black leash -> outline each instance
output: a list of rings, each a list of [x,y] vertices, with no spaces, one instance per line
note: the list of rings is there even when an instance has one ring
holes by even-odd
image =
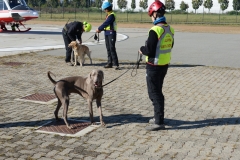
[[[94,36],[95,36],[96,33],[93,34],[93,35],[83,42],[86,42]]]
[[[137,69],[139,69],[140,60],[141,62],[142,60],[142,54],[140,54],[140,59],[139,56],[139,52],[138,54],[138,58],[139,58],[136,63],[135,66],[133,63],[132,67],[128,68],[126,71],[116,78],[111,81],[107,83],[102,86],[103,87],[113,82],[122,76],[126,73],[131,69],[133,69],[131,73],[132,78],[133,77],[137,75]],[[134,75],[132,74],[135,69],[136,69],[136,73],[135,71],[136,74]]]
[[[99,33],[96,34],[95,32],[94,39],[95,40],[97,40],[99,44],[99,34]]]
[[[131,76],[134,77],[137,75],[137,69],[139,69],[139,65],[142,60],[142,55],[141,53],[139,58],[139,51],[138,53],[137,62],[136,63],[136,67],[133,66],[133,69],[131,73]],[[135,70],[135,74],[133,75],[134,70]]]
[[[107,83],[102,86],[103,87],[111,83],[119,78],[129,71],[131,68],[128,68],[130,69],[126,69],[128,70],[126,71],[116,78],[111,81]]]
[[[94,37],[94,40],[97,40],[99,44],[99,33],[95,32],[93,35],[83,42],[86,42],[93,37]]]

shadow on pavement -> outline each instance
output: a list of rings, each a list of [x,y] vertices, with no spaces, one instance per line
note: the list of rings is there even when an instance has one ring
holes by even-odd
[[[173,127],[172,128],[168,128],[168,130],[185,129],[193,129],[206,127],[213,126],[231,125],[239,125],[240,123],[240,117],[231,117],[229,118],[224,118],[208,119],[196,121],[186,121],[170,119],[165,119],[165,123],[169,126]]]
[[[3,33],[12,34],[22,34],[20,35],[27,34],[35,34],[39,35],[40,34],[45,35],[43,34],[48,35],[60,35],[63,33],[61,32],[57,31],[59,32],[53,31],[33,31],[23,32],[19,32],[15,31],[17,32],[5,32]]]
[[[195,121],[186,121],[170,119],[165,118],[165,122],[167,130],[189,129],[194,129],[206,127],[211,126],[233,125],[239,125],[240,123],[240,117],[232,117],[230,118],[222,118],[210,119]],[[106,116],[105,115],[104,120],[107,125],[107,128],[110,128],[116,126],[133,123],[148,123],[149,119],[153,117],[144,117],[140,114],[120,114],[118,115]],[[8,122],[0,124],[0,128],[22,127],[39,127],[50,121],[55,121],[54,117],[53,119],[49,119],[36,121],[13,122]],[[90,121],[89,117],[69,117],[69,119],[81,120],[85,120]],[[99,121],[99,117],[95,115],[94,119],[97,123]],[[167,127],[169,126],[172,128]]]
[[[49,35],[60,35],[63,33],[61,32],[57,31],[59,32],[53,31],[28,31],[30,32],[26,32],[26,34],[40,34],[44,35],[42,34]]]
[[[193,67],[204,66],[206,65],[197,65],[183,64],[171,64],[168,66],[172,68],[181,67]]]

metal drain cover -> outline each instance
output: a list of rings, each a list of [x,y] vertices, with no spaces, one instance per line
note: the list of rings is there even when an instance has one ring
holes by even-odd
[[[36,94],[34,94],[28,95],[24,97],[16,99],[15,100],[30,102],[38,103],[43,104],[50,104],[56,101],[57,101],[56,96],[52,94],[34,93]]]
[[[6,62],[2,64],[6,65],[15,66],[19,66],[23,64],[24,64],[26,63],[18,62]]]
[[[62,118],[61,120],[57,121],[51,121],[42,126],[38,128],[37,128],[36,132],[44,133],[57,134],[63,136],[70,136],[74,137],[78,136],[82,136],[89,132],[93,131],[95,129],[100,126],[100,123],[97,124],[99,125],[91,125],[91,123],[89,121],[77,120],[68,119],[69,123],[73,128],[73,129],[68,129],[64,122]]]

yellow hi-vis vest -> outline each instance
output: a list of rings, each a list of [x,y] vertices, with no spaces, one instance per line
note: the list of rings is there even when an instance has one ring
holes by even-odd
[[[115,21],[113,23],[113,27],[114,31],[117,31],[117,27],[116,18],[116,14],[113,12],[110,13],[109,12],[106,18],[107,20],[108,16],[109,16],[113,14],[115,18]],[[103,29],[105,30],[111,30],[110,25],[108,25],[108,26]]]
[[[156,48],[156,52],[154,62],[153,66],[154,65],[165,65],[170,63],[171,57],[171,51],[173,42],[174,34],[174,29],[167,24],[159,24],[157,25],[152,27],[150,30],[152,30],[156,32],[158,37],[158,43]],[[148,62],[148,56],[146,56],[146,62]]]

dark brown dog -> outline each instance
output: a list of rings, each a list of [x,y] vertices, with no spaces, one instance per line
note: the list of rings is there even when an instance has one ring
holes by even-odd
[[[63,105],[63,118],[66,125],[69,129],[72,129],[68,122],[67,117],[68,108],[70,100],[69,95],[72,93],[76,93],[80,95],[87,100],[88,104],[91,123],[94,124],[93,118],[93,114],[92,103],[94,99],[96,99],[96,103],[99,110],[100,118],[101,125],[105,125],[103,121],[103,118],[101,105],[101,101],[103,94],[102,82],[104,78],[104,74],[103,71],[99,70],[92,70],[92,72],[88,74],[88,76],[84,78],[85,77],[77,76],[64,78],[58,81],[53,80],[50,74],[54,74],[49,71],[47,75],[51,82],[55,85],[54,90],[54,92],[58,100],[58,103],[55,112],[54,112],[56,120],[58,120],[58,113],[61,106]]]

